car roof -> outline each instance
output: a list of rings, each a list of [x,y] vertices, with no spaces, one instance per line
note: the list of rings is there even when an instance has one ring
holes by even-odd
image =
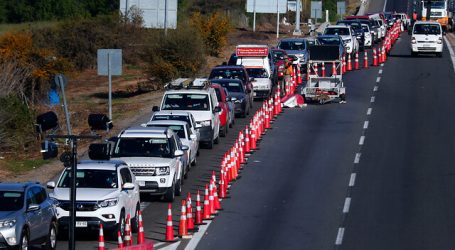
[[[215,69],[242,69],[245,67],[242,65],[217,65],[219,66],[214,66],[216,67],[212,68],[212,70]]]
[[[138,126],[140,127],[133,127],[126,129],[120,133],[119,137],[125,138],[147,138],[151,137],[156,138],[169,138],[171,137],[173,132],[169,129],[164,127],[144,127]]]
[[[435,21],[416,21],[415,24],[439,24],[440,26],[439,22]]]
[[[348,26],[344,25],[330,25],[325,28],[350,28]]]
[[[187,111],[175,110],[161,110],[156,112],[155,113],[154,111],[153,116],[158,115],[164,115],[168,116],[172,115],[181,116],[190,116],[191,114],[191,113]]]
[[[303,38],[284,38],[280,40],[280,42],[285,41],[304,41],[307,39]]]
[[[150,121],[146,124],[149,125],[180,125],[184,126],[187,125],[187,122],[179,120],[153,120],[155,121]]]
[[[126,166],[126,164],[124,161],[116,160],[99,161],[97,160],[84,160],[79,162],[78,161],[77,169],[89,169],[108,170],[114,170],[123,165]]]
[[[25,191],[25,189],[31,186],[42,186],[38,184],[40,183],[38,182],[1,182],[0,185],[0,191]]]
[[[233,79],[225,78],[221,78],[219,79],[212,79],[210,80],[211,82],[217,84],[215,83],[231,82],[238,82],[242,83],[243,81],[240,79]]]
[[[205,88],[201,89],[183,89],[173,90],[169,90],[165,92],[165,95],[170,94],[202,94],[206,94],[206,95],[210,93],[210,88]]]
[[[340,39],[342,38],[338,35],[320,35],[316,38],[334,38],[335,37]]]

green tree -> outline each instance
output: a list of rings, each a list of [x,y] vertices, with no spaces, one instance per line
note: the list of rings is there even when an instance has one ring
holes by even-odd
[[[322,1],[323,16],[325,17],[325,10],[329,10],[329,21],[335,21],[337,17],[337,0],[326,0]],[[325,21],[325,18],[324,19]]]

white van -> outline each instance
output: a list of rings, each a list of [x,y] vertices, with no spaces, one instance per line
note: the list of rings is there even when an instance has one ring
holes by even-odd
[[[412,29],[411,46],[411,52],[413,57],[420,53],[435,53],[438,57],[442,57],[443,43],[443,33],[441,25],[437,22],[433,21],[416,21]]]

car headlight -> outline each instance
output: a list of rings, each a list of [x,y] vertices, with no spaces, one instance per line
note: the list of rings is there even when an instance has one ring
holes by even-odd
[[[195,122],[202,127],[212,126],[211,125],[211,120],[203,120],[205,121],[201,121]]]
[[[234,103],[243,103],[244,101],[244,99],[238,99],[234,100]]]
[[[168,167],[157,167],[156,169],[156,173],[158,176],[169,175],[170,173],[170,168]]]
[[[15,226],[16,222],[16,220],[14,219],[10,219],[6,220],[0,221],[0,228],[10,228]]]
[[[112,199],[108,199],[101,201],[98,202],[98,206],[102,208],[107,207],[109,207],[116,206],[118,202],[118,198],[114,198]]]

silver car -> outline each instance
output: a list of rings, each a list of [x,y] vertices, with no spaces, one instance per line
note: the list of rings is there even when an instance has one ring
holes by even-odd
[[[48,196],[46,189],[37,183],[28,182],[26,183],[0,183],[0,248],[13,248],[26,249],[33,244],[40,244],[44,246],[48,249],[56,249],[57,228],[56,211],[54,203]]]

